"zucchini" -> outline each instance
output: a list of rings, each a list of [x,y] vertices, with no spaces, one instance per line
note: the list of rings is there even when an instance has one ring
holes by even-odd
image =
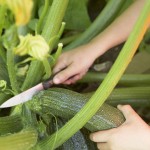
[[[86,103],[89,100],[90,96],[88,95],[81,94],[67,89],[59,88],[50,88],[49,90],[43,91],[33,97],[33,100],[29,101],[27,104],[32,110],[38,113],[39,112],[48,113],[52,113],[57,116],[59,116],[63,118],[68,119],[72,118]],[[93,132],[95,131],[108,129],[112,128],[117,127],[122,124],[125,120],[125,119],[122,113],[117,109],[107,104],[104,104],[94,116],[89,120],[85,126],[87,129]]]
[[[79,131],[75,134],[63,144],[58,148],[55,150],[70,150],[68,149],[73,150],[96,150],[96,146],[94,142],[93,144],[93,142],[89,140],[89,136],[88,134],[88,139],[87,137],[88,131],[84,130],[84,132],[80,130],[81,131]],[[54,118],[52,123],[51,126],[53,125],[53,131],[55,132],[63,126],[64,126],[64,125],[67,121],[65,119],[58,117],[57,118],[57,122],[56,124],[56,119]]]

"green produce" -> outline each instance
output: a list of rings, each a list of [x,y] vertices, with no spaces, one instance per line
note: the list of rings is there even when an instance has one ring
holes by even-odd
[[[84,106],[91,96],[89,96],[75,92],[70,90],[58,88],[50,88],[49,90],[43,91],[36,95],[32,100],[28,102],[28,106],[33,110],[38,113],[38,112],[49,113],[53,113],[54,115],[62,117],[68,119],[72,118],[76,113],[80,111],[80,109]],[[124,117],[121,112],[117,109],[107,104],[104,104],[93,117],[89,120],[85,126],[88,130],[93,131],[91,132],[95,131],[113,128],[118,126],[122,124],[124,121]]]

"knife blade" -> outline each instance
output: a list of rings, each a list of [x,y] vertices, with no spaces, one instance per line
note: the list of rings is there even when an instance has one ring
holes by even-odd
[[[34,95],[40,91],[45,89],[45,90],[49,88],[53,85],[53,79],[54,75],[52,76],[47,80],[41,83],[40,83],[37,85],[17,95],[7,100],[7,101],[0,105],[0,108],[6,108],[10,107],[15,106],[22,103],[27,102],[27,101],[32,99],[33,95]]]

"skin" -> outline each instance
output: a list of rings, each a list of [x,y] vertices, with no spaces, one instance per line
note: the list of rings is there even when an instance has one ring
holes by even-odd
[[[125,105],[123,106],[119,105],[118,108],[124,115],[126,119],[126,120],[120,127],[111,129],[110,130],[102,131],[97,132],[90,135],[90,139],[95,142],[97,142],[97,145],[98,149],[103,150],[149,150],[150,148],[150,128],[129,105]]]
[[[63,83],[64,84],[69,84],[74,83],[78,80],[83,77],[95,60],[96,59],[107,51],[111,48],[125,41],[129,35],[132,30],[137,19],[144,5],[145,1],[146,0],[136,0],[134,3],[111,24],[102,32],[87,44],[81,46],[70,51],[62,53],[62,54],[59,58],[53,70],[53,73],[56,74],[53,80],[54,83],[57,84]]]
[[[137,19],[146,1],[147,0],[135,0],[134,3],[111,24],[102,32],[87,44],[79,47],[67,52],[63,53],[59,58],[54,68],[53,73],[57,73],[52,81],[56,84],[64,83],[62,84],[69,84],[74,83],[85,75],[89,68],[97,58],[103,54],[111,48],[125,41],[129,35],[132,30]],[[150,128],[138,115],[128,104],[124,106],[118,106],[118,110],[119,108],[125,116],[126,120],[120,127],[104,131],[101,131],[91,134],[90,137],[91,140],[97,143],[98,149],[103,150],[150,150]]]

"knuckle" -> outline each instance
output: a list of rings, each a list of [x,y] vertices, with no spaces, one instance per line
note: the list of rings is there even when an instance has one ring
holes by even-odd
[[[125,109],[131,109],[131,106],[129,105],[123,105],[122,108]]]

